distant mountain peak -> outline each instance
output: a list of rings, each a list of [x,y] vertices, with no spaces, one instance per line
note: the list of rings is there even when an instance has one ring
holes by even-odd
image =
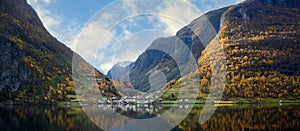
[[[132,63],[131,61],[125,61],[123,62],[118,62],[114,65],[117,65],[121,67],[125,67],[124,68]]]
[[[129,61],[125,61],[123,62],[119,62],[117,63],[108,71],[106,76],[114,80],[117,80],[130,81],[128,76],[131,69],[133,68],[134,64],[133,62]]]

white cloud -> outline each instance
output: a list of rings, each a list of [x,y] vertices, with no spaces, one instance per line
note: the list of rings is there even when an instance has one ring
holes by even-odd
[[[51,15],[50,11],[41,9],[42,8],[38,8],[38,10],[39,14],[42,19],[42,20],[46,27],[48,27],[51,31],[51,27],[52,29],[53,27],[58,25],[62,23],[61,18],[60,16],[55,15]]]
[[[124,41],[122,41],[122,42],[118,48],[115,48],[114,53],[111,57],[111,59],[106,63],[100,66],[101,69],[106,72],[115,64],[119,62],[130,61],[134,61],[150,46],[151,42],[158,38],[159,37],[164,37],[172,35],[160,30],[147,30],[149,31],[144,31],[133,34]]]
[[[51,0],[42,0],[43,2],[48,4],[52,2]]]
[[[118,22],[123,19],[124,16],[130,16],[130,14],[136,12],[132,4],[124,2],[125,3],[120,3],[113,7],[115,9],[107,8],[103,10],[101,14],[96,14],[89,23],[87,23],[83,29],[80,34],[71,41],[71,45],[76,48],[75,50],[84,58],[90,63],[95,65],[95,57],[97,57],[97,60],[103,61],[107,61],[107,58],[110,58],[112,54],[110,54],[119,48],[118,42],[119,43],[131,35],[131,31],[127,29],[128,27]],[[119,8],[126,8],[129,7],[131,8],[126,11],[119,12]],[[114,28],[116,25],[119,29]],[[122,30],[121,32],[116,31],[118,30]],[[97,50],[101,48],[103,50]],[[101,65],[105,65],[102,62]]]
[[[101,14],[96,14],[89,23],[85,26],[80,35],[80,37],[76,37],[72,42],[78,42],[75,50],[88,61],[106,72],[116,63],[118,62],[134,60],[150,45],[153,40],[161,36],[157,35],[149,41],[144,40],[136,41],[129,43],[123,42],[137,32],[152,29],[162,30],[168,34],[174,34],[181,28],[200,15],[196,8],[191,7],[186,1],[178,0],[168,0],[164,1],[156,0],[147,1],[131,0],[125,0],[123,1],[119,1],[112,6],[109,6],[101,10]],[[134,48],[141,44],[143,48]],[[154,16],[149,16],[144,14],[151,14]],[[141,21],[138,23],[135,21]]]
[[[105,38],[105,42],[108,43],[109,43],[114,36],[115,35],[114,31],[113,31],[109,33],[109,30],[106,30],[105,25],[104,26],[102,22],[94,21],[96,22],[91,22],[86,25],[86,26],[81,32],[80,36],[76,38],[73,42],[77,42],[76,43],[72,43],[73,47],[75,46],[76,47],[75,51],[78,52],[79,52],[79,54],[89,62],[92,63],[94,62],[93,59],[95,57],[98,46],[99,48],[99,43],[101,42],[103,37],[106,36]]]
[[[55,1],[56,0],[27,0],[29,4],[35,4],[41,2],[48,4],[49,4]]]
[[[65,22],[69,24],[64,28],[62,24],[58,26],[57,26],[56,30],[61,32],[57,32],[59,37],[58,40],[59,38],[62,42],[73,50],[75,49],[74,47],[78,37],[79,37],[79,33],[81,29],[81,27],[76,21],[72,20],[68,22]],[[65,29],[63,30],[60,29]]]
[[[146,40],[142,41],[125,41],[130,37],[137,32],[144,30],[148,30],[152,28],[158,29],[164,31],[168,34],[175,34],[179,29],[188,24],[193,20],[201,15],[202,12],[191,6],[188,2],[191,2],[198,7],[204,12],[213,8],[219,8],[223,6],[235,3],[242,0],[229,0],[225,1],[213,0],[163,0],[165,1],[157,0],[142,1],[138,0],[130,0],[116,1],[113,6],[107,6],[100,10],[101,14],[96,14],[89,23],[87,23],[81,31],[81,26],[75,21],[69,20],[64,17],[52,13],[41,5],[52,4],[56,0],[28,0],[31,5],[35,8],[48,31],[68,46],[80,54],[85,59],[96,67],[98,67],[106,72],[116,63],[122,61],[135,60],[151,42]],[[154,16],[144,16],[139,14],[151,13]],[[123,41],[130,42],[124,44]],[[148,24],[154,27],[148,27]],[[136,16],[131,19],[132,16]]]
[[[179,29],[183,27],[183,25],[186,25],[194,19],[200,16],[201,14],[201,12],[188,3],[188,0],[183,0],[185,1],[176,1],[172,2],[168,1],[164,1],[162,4],[163,6],[158,7],[158,9],[157,10],[159,15],[167,16],[165,17],[159,17],[160,21],[167,26],[166,31],[172,34],[175,34]]]
[[[28,0],[28,2],[35,10],[43,23],[45,27],[52,35],[72,49],[74,49],[73,47],[79,35],[80,29],[81,27],[76,21],[72,20],[65,19],[65,17],[52,13],[51,11],[46,9],[46,4],[50,4],[56,1],[54,0]]]
[[[58,25],[62,23],[61,18],[60,16],[52,14],[50,11],[43,8],[41,1],[35,0],[28,0],[28,3],[33,6],[33,9],[34,7],[36,11],[44,25],[50,32],[55,32],[52,29],[53,27]],[[48,3],[52,2],[49,0],[42,0],[42,2]]]

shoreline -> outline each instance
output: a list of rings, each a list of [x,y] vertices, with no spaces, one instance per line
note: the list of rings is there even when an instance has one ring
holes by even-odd
[[[230,104],[237,105],[247,105],[274,104],[300,104],[300,100],[293,100],[283,99],[280,101],[275,100],[277,99],[273,99],[271,100],[264,100],[260,101],[254,100],[244,100],[226,101],[217,101],[207,102],[204,100],[196,100],[194,103],[189,101],[190,102],[180,102],[173,100],[169,100],[161,101],[153,103],[146,103],[149,104],[154,104],[152,105],[161,104],[169,105],[174,104],[191,104],[202,105],[206,104],[217,105],[226,105]],[[100,104],[91,102],[87,103],[81,103],[77,101],[75,102],[69,101],[65,101],[50,103],[22,103],[10,101],[11,102],[0,102],[0,106],[10,105],[12,106],[14,105],[19,106],[17,105],[24,106],[70,106],[93,105],[119,105],[117,104]],[[139,105],[136,103],[132,104],[128,104],[131,105]]]

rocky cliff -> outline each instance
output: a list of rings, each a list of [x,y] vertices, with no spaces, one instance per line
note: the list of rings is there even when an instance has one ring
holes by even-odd
[[[61,100],[69,100],[68,95],[74,94],[74,89],[72,79],[72,62],[73,52],[67,47],[52,36],[47,31],[44,27],[38,16],[31,6],[27,4],[26,0],[0,0],[0,64],[0,101],[12,100],[18,102],[45,102]],[[112,88],[106,88],[107,95],[117,95],[116,91]],[[93,67],[82,59],[83,67]],[[96,77],[104,78],[105,76],[96,70]],[[111,86],[113,85],[107,78],[104,85]]]
[[[230,7],[226,7],[221,9],[209,12],[198,18],[193,21],[188,25],[179,30],[176,34],[176,36],[163,38],[160,38],[154,41],[150,46],[150,47],[154,45],[158,46],[162,45],[166,43],[174,42],[174,39],[178,38],[187,45],[190,49],[195,58],[197,59],[201,56],[201,52],[204,50],[206,45],[214,38],[218,31],[220,27],[220,21],[222,14]],[[168,82],[174,79],[175,80],[181,77],[177,64],[169,55],[159,51],[155,50],[146,50],[134,63],[135,66],[131,69],[130,74],[130,78],[131,82],[135,88],[142,91],[146,91],[150,89],[150,85],[148,80],[152,70],[159,70],[163,72],[166,76]],[[216,33],[210,33],[214,31]]]
[[[300,64],[300,54],[299,50],[300,46],[300,22],[299,0],[247,0],[239,4],[231,7],[222,15],[222,26],[217,36],[220,40],[221,47],[225,54],[226,60],[226,66],[221,66],[222,70],[226,69],[226,75],[226,87],[224,91],[225,98],[241,97],[261,100],[259,98],[280,98],[299,99],[300,76],[299,75],[300,71],[298,67]],[[208,92],[211,87],[210,83],[212,79],[211,73],[214,66],[209,62],[220,60],[220,58],[209,58],[212,54],[216,54],[220,50],[217,42],[211,42],[203,52],[203,55],[199,59],[199,72],[201,80],[201,91]]]

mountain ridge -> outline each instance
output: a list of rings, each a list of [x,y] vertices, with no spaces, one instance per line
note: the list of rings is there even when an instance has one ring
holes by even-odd
[[[128,74],[130,70],[134,67],[134,63],[130,61],[126,61],[124,62],[119,62],[114,65],[108,72],[106,76],[109,78],[116,80],[130,81],[129,80]]]
[[[213,34],[206,34],[205,30],[211,30],[207,32],[213,32],[211,26],[216,30],[215,32],[219,31],[220,25],[220,16],[230,7],[225,7],[220,9],[208,12],[198,18],[194,20],[188,25],[184,27],[177,32],[175,36],[171,37],[164,37],[154,40],[150,46],[156,45],[160,45],[156,43],[164,43],[161,41],[172,41],[173,37],[177,37],[189,47],[193,54],[197,60],[201,55],[202,50],[204,50],[205,46],[216,36]],[[158,51],[152,50],[147,50],[142,54],[138,58],[134,63],[134,67],[131,70],[129,76],[130,76],[130,80],[135,89],[142,90],[140,91],[145,91],[149,90],[150,86],[148,79],[149,75],[152,70],[161,70],[165,73],[167,78],[167,82],[176,79],[180,79],[180,73],[175,61],[168,55]],[[195,35],[194,31],[200,32],[199,34]]]
[[[276,98],[299,99],[300,92],[299,87],[300,82],[298,65],[300,65],[299,61],[299,39],[300,25],[299,21],[300,16],[299,9],[299,0],[283,0],[279,1],[273,0],[247,0],[238,4],[214,11],[209,12],[204,15],[215,14],[209,18],[217,31],[217,35],[204,38],[195,37],[194,32],[187,26],[178,31],[176,36],[184,41],[192,50],[194,55],[198,59],[199,69],[186,77],[194,77],[198,74],[200,77],[200,89],[204,94],[210,91],[212,79],[212,68],[211,62],[217,62],[221,59],[217,55],[215,60],[210,60],[209,56],[223,53],[217,52],[224,49],[226,60],[225,66],[217,67],[221,70],[227,69],[223,75],[227,77],[224,92],[224,99],[239,97],[262,100],[259,98]],[[162,69],[163,73],[167,76],[168,88],[178,87],[177,83],[180,83],[180,76],[176,78],[176,66],[169,56],[160,52],[155,52],[148,50],[141,55],[137,60],[130,76],[132,84],[134,88],[143,91],[149,90],[149,85],[148,80],[151,70],[158,70]],[[195,27],[199,28],[196,33],[201,33],[201,17],[190,23],[196,23]],[[170,38],[160,38],[160,41],[169,41]],[[175,75],[168,76],[173,70]],[[197,97],[203,99],[203,94]],[[208,43],[201,43],[200,39]],[[194,41],[195,48],[191,48],[193,44]],[[201,45],[208,45],[205,48]],[[155,41],[152,43],[159,45]]]
[[[299,61],[299,42],[299,17],[294,17],[300,14],[298,5],[288,6],[288,3],[296,3],[300,1],[296,0],[271,1],[260,0],[247,0],[228,9],[222,16],[223,26],[217,36],[220,40],[222,46],[226,56],[226,64],[227,70],[225,75],[226,77],[226,82],[224,90],[224,95],[223,99],[228,99],[238,97],[261,100],[261,98],[276,98],[299,99],[299,93],[300,82],[298,65],[300,65]],[[210,83],[212,80],[211,70],[214,66],[209,63],[209,56],[212,54],[216,54],[219,49],[215,48],[217,43],[213,42],[208,45],[212,48],[208,48],[203,51],[204,55],[199,59],[199,71],[201,82],[201,92],[208,92],[211,87]],[[214,57],[214,61],[220,59]]]
[[[37,103],[41,102],[44,103],[69,100],[69,95],[75,95],[73,80],[72,82],[72,62],[73,54],[78,55],[55,38],[45,29],[37,14],[30,5],[28,5],[26,0],[0,0],[0,39],[1,45],[0,51],[1,53],[0,58],[1,64],[0,68],[1,72],[0,85],[0,100],[3,101],[11,100],[15,102],[26,103]],[[112,88],[97,87],[106,91],[109,96],[118,94],[114,88],[110,80],[107,78],[103,85],[111,86]],[[98,71],[84,60],[81,58],[82,68],[92,68],[96,70],[96,77],[106,78],[105,76]]]

